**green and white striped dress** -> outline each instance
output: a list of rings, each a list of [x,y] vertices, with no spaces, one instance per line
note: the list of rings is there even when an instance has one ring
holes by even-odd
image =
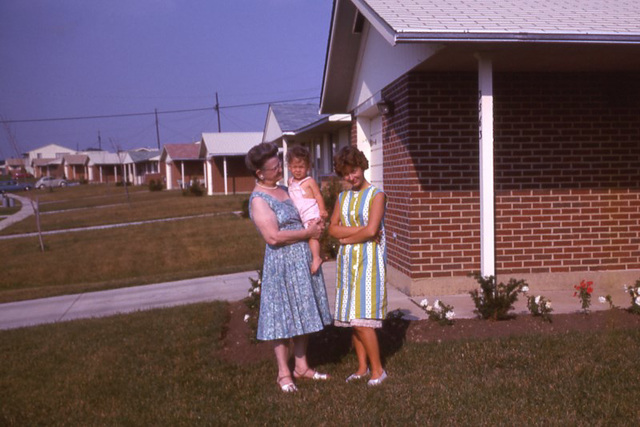
[[[363,243],[342,245],[339,250],[337,260],[337,276],[335,320],[335,324],[339,326],[358,326],[381,327],[387,312],[387,299],[385,282],[386,276],[386,245],[383,216],[380,227],[382,231],[380,242],[370,241]],[[384,192],[373,186],[359,191],[343,191],[339,196],[340,217],[341,225],[346,226],[363,226],[368,224],[370,210],[375,196]]]

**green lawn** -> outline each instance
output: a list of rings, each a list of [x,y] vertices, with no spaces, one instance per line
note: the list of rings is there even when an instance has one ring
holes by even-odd
[[[285,396],[277,389],[275,359],[244,366],[222,361],[216,354],[228,314],[228,304],[216,302],[89,320],[83,320],[0,332],[0,425],[407,425],[637,425],[640,420],[636,397],[640,394],[640,373],[637,364],[640,347],[640,331],[604,331],[545,336],[419,344],[407,343],[391,346],[383,341],[382,346],[390,379],[377,389],[367,389],[363,382],[347,384],[343,381],[356,364],[354,355],[340,340],[330,339],[330,334],[316,335],[312,340],[313,356],[321,370],[330,372],[335,378],[325,383],[299,382],[300,393]]]
[[[214,216],[109,229],[47,235],[43,237],[46,250],[41,253],[37,236],[0,240],[0,255],[3,273],[0,277],[0,302],[4,302],[94,290],[107,289],[257,269],[261,266],[264,249],[264,243],[251,221],[226,212],[239,211],[246,196],[183,197],[180,192],[158,192],[138,191],[132,194],[130,208],[126,201],[122,187],[79,186],[57,189],[52,193],[43,192],[48,198],[48,206],[92,203],[90,208],[79,210],[64,210],[42,216],[42,227],[46,230],[164,218],[206,214],[217,214]],[[5,230],[5,235],[35,230],[35,219],[30,218]],[[112,207],[115,196],[125,203]],[[86,193],[93,189],[97,194]]]

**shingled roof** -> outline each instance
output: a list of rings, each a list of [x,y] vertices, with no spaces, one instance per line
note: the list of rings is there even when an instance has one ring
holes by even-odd
[[[284,132],[292,132],[316,122],[328,116],[328,114],[319,114],[319,106],[316,104],[272,104],[270,107],[283,133]]]
[[[636,0],[352,0],[356,7],[394,42],[406,41],[435,40],[441,41],[462,39],[509,40],[600,41],[640,42],[640,3]]]

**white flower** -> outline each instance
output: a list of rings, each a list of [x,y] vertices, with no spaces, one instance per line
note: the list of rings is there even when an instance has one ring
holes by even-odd
[[[244,318],[244,322],[248,322],[250,318],[250,315],[249,314],[245,314]]]
[[[522,292],[526,293],[529,292],[529,287],[527,286],[523,286],[522,291]]]
[[[541,297],[539,294],[538,296],[536,296],[534,300],[536,305],[539,305]]]
[[[454,318],[455,317],[455,313],[452,311],[448,311],[445,315],[446,319],[450,320]]]
[[[433,310],[433,307],[429,305],[427,305],[426,308],[427,311],[429,312]]]
[[[424,308],[428,306],[428,299],[424,298],[426,299],[424,299],[420,302],[420,306]]]
[[[551,309],[551,303],[550,301],[546,301],[544,306],[545,306],[546,309]]]
[[[434,309],[439,310],[442,308],[440,304],[440,301],[437,299],[434,303]]]
[[[258,278],[257,283],[259,285],[263,284],[262,283],[262,282],[261,278]]]
[[[601,296],[598,298],[599,302],[604,304],[606,302],[606,298],[603,296]]]
[[[635,298],[635,303],[636,305],[640,305],[640,296],[639,296]]]

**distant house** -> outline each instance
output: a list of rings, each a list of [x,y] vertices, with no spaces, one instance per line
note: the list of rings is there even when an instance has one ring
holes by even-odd
[[[159,166],[161,150],[143,149],[130,150],[126,152],[123,163],[125,167],[126,176],[128,181],[135,185],[142,185],[147,184],[152,180],[161,180],[163,175],[160,170]]]
[[[325,177],[333,175],[332,157],[335,151],[342,146],[349,144],[351,128],[351,116],[347,114],[320,114],[318,104],[273,104],[269,106],[264,132],[263,141],[272,142],[281,147],[285,158],[289,146],[295,145],[303,145],[310,151],[312,162],[312,176],[319,182]],[[288,168],[283,169],[285,183],[288,178]]]
[[[87,178],[90,183],[115,183],[122,180],[123,172],[124,154],[120,153],[120,154],[103,151],[97,151],[93,150],[84,152],[84,154],[88,157],[87,168],[88,177]]]
[[[473,4],[460,0],[335,0],[320,105],[320,114],[350,113],[352,117],[351,142],[367,153],[372,165],[368,177],[383,188],[388,198],[386,219],[390,283],[412,295],[454,293],[476,285],[465,276],[473,270],[506,281],[510,277],[524,278],[536,289],[566,289],[588,277],[606,294],[606,287],[635,282],[640,276],[640,13],[637,2],[618,0],[558,0],[551,2],[476,0]]]
[[[62,159],[62,164],[66,178],[71,180],[88,181],[88,170],[89,156],[82,154],[65,154]]]
[[[62,165],[62,159],[64,155],[71,154],[75,154],[75,150],[55,144],[50,144],[27,152],[26,165],[27,171],[37,177],[48,176],[62,177],[64,173]]]
[[[25,159],[21,158],[8,158],[5,162],[5,173],[12,176],[16,173],[22,172],[26,172],[27,170],[26,166]]]
[[[241,192],[250,192],[255,184],[255,178],[247,169],[244,162],[244,158],[249,149],[262,141],[263,132],[225,132],[221,133],[203,133],[201,143],[206,149],[206,184],[209,196],[215,193],[234,194]]]
[[[176,144],[165,144],[160,155],[159,162],[165,168],[166,187],[169,191],[175,188],[185,188],[189,186],[191,182],[197,182],[203,184],[205,181],[205,167],[206,147],[199,141],[194,143]]]

